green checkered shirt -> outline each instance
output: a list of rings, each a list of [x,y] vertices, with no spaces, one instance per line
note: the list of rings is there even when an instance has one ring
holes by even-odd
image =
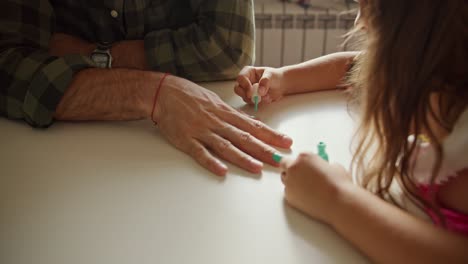
[[[55,32],[59,32],[73,35],[93,43],[140,39],[144,41],[147,60],[152,70],[170,73],[196,81],[208,81],[234,78],[242,67],[252,63],[254,59],[254,35],[253,0],[87,0],[1,0],[0,7],[0,114],[13,119],[23,119],[33,126],[46,127],[51,124],[56,107],[76,72],[87,67],[93,67],[93,63],[86,57],[78,55],[56,57],[48,55],[48,46],[51,35]]]

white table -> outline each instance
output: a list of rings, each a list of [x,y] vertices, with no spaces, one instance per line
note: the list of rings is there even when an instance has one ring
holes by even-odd
[[[286,205],[283,200],[283,187],[277,169],[267,165],[261,177],[253,175],[229,165],[229,174],[222,180],[199,166],[189,157],[170,146],[147,121],[119,122],[59,123],[46,130],[32,129],[23,123],[0,118],[0,264],[14,264],[137,263],[141,264],[168,263],[231,263],[235,264],[250,263],[367,263],[366,258],[327,226],[310,219]],[[349,144],[354,124],[348,114],[345,94],[335,91],[293,96],[260,110],[258,116],[270,126],[291,136],[295,141],[290,155],[294,156],[301,151],[315,151],[318,141],[325,141],[332,161],[350,164]],[[245,104],[232,92],[232,82],[205,84],[233,106],[240,107]],[[247,111],[254,113],[250,107],[243,107]]]

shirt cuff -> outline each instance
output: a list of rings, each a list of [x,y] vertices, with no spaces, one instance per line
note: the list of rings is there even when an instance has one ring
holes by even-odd
[[[74,75],[79,71],[86,68],[95,67],[94,63],[87,57],[80,55],[69,55],[62,57],[55,57],[46,65],[39,70],[32,79],[30,83],[25,96],[23,105],[24,117],[27,123],[34,127],[49,127],[53,122],[53,117],[56,109],[60,101],[72,80]]]

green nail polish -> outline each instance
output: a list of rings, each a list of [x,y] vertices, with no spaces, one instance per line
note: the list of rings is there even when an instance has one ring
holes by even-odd
[[[259,104],[258,99],[259,97],[258,96],[254,96],[254,109],[257,113],[258,109],[258,102]]]
[[[278,153],[274,153],[272,157],[275,162],[280,163],[282,159],[282,155]]]
[[[329,160],[328,153],[327,155],[326,148],[326,144],[324,142],[320,142],[317,146],[318,150],[318,155],[324,160],[328,162]]]

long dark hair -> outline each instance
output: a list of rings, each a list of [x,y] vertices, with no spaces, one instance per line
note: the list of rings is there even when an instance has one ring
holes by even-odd
[[[360,102],[360,110],[361,122],[354,141],[355,152],[353,170],[361,172],[358,180],[360,184],[383,198],[391,198],[389,189],[394,179],[398,181],[406,193],[421,206],[428,206],[438,209],[434,196],[432,202],[428,203],[419,198],[412,174],[410,158],[416,147],[416,141],[409,143],[407,139],[410,135],[426,134],[437,153],[436,162],[433,167],[432,184],[443,160],[443,153],[441,145],[441,135],[450,133],[457,119],[468,103],[468,5],[466,0],[430,0],[426,1],[390,0],[367,0],[362,15],[366,23],[366,30],[363,53],[356,60],[356,64],[350,78]]]

